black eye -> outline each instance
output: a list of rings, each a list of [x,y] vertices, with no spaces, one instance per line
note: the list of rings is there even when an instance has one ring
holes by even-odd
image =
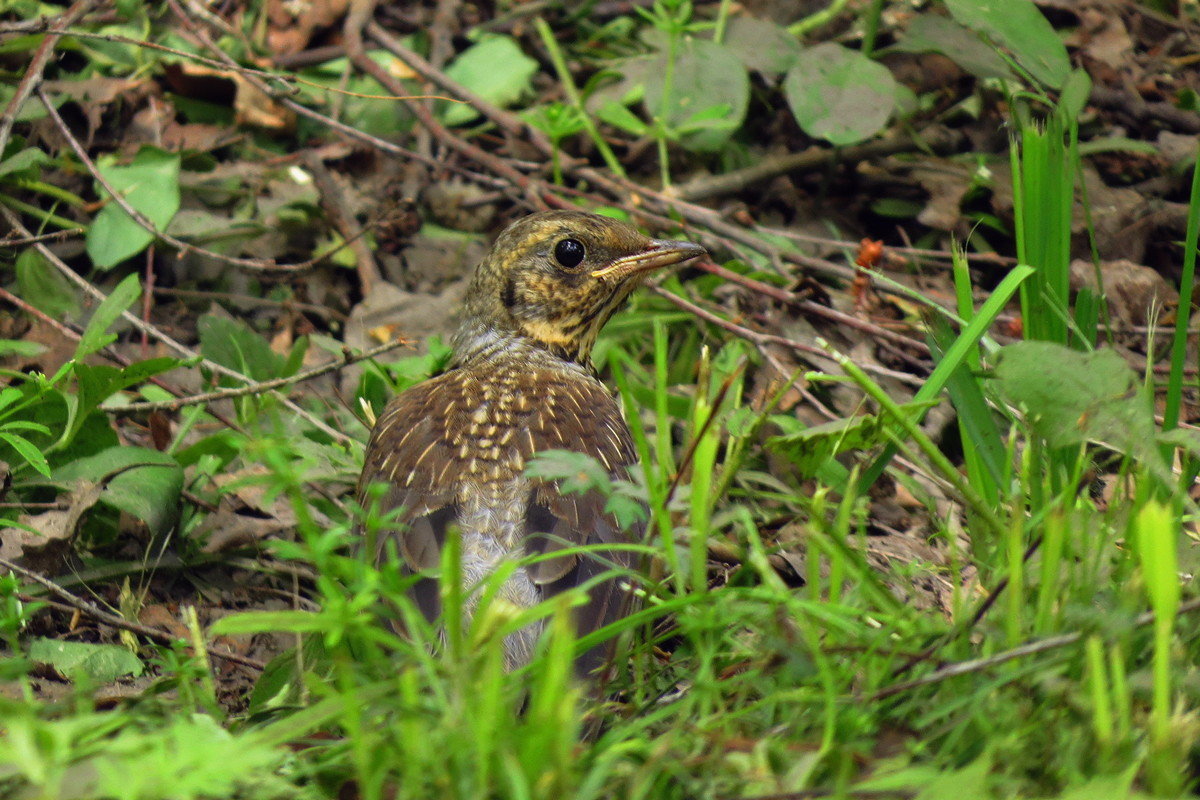
[[[585,258],[585,249],[583,244],[579,241],[575,239],[564,239],[557,243],[554,251],[555,257],[558,263],[565,268],[572,269],[578,266]]]

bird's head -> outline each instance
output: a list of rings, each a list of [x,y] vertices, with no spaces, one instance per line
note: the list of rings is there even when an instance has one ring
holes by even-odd
[[[689,242],[650,239],[625,223],[589,213],[574,211],[549,211],[523,217],[505,230],[477,269],[465,296],[463,325],[455,339],[455,349],[460,363],[510,342],[530,343],[565,359],[587,365],[598,332],[650,271],[694,259],[707,253],[701,246]]]

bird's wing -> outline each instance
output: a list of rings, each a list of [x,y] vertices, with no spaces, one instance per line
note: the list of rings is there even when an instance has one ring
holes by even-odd
[[[401,507],[394,538],[408,568],[416,572],[437,568],[447,527],[457,519],[458,487],[487,456],[478,439],[469,435],[474,423],[511,431],[512,474],[504,474],[501,480],[517,479],[531,456],[547,450],[569,450],[594,456],[613,476],[624,476],[635,452],[617,402],[603,385],[595,379],[534,368],[522,375],[522,384],[537,388],[535,394],[524,393],[508,404],[503,414],[478,422],[473,418],[480,405],[481,384],[478,377],[456,369],[403,392],[391,401],[379,419],[372,434],[358,488],[359,501],[366,502],[366,488],[375,482],[388,484],[378,509],[383,514]],[[610,545],[628,541],[628,537],[604,510],[605,498],[597,492],[562,496],[553,482],[533,482],[526,510],[526,552],[550,556],[529,565],[529,576],[548,596],[591,582],[603,573],[632,564],[628,552],[617,550],[554,556],[555,552],[582,545]],[[622,613],[625,594],[616,579],[599,582],[589,593],[590,601],[577,612],[577,627],[581,636],[618,618]],[[439,614],[436,590],[418,586],[417,604],[430,620]],[[389,536],[379,536],[375,556],[381,560]]]
[[[553,482],[536,483],[527,508],[527,551],[552,556],[531,564],[529,574],[548,596],[592,582],[605,573],[614,573],[590,587],[588,603],[576,611],[576,630],[581,637],[627,614],[629,597],[624,579],[613,571],[627,570],[634,562],[629,551],[602,547],[630,542],[630,533],[622,530],[612,515],[605,512],[606,497],[595,491],[579,494],[562,494]],[[616,400],[597,380],[556,380],[546,375],[539,382],[538,409],[544,423],[527,426],[528,454],[555,449],[578,452],[593,456],[613,477],[625,477],[634,457],[634,446]],[[603,648],[582,656],[579,667],[585,674],[601,664],[604,656]],[[585,554],[550,555],[554,552],[581,545],[601,546]]]
[[[377,563],[383,560],[387,543],[394,540],[407,567],[415,572],[438,568],[447,526],[457,518],[456,493],[460,465],[452,431],[456,422],[452,400],[458,397],[457,386],[448,373],[409,389],[392,399],[377,421],[366,449],[365,463],[358,485],[357,494],[361,503],[366,504],[368,486],[382,482],[388,486],[378,502],[378,512],[384,514],[400,510],[390,530],[380,533],[374,543],[373,556]],[[413,595],[421,612],[431,621],[440,613],[436,584],[429,579],[418,584]]]

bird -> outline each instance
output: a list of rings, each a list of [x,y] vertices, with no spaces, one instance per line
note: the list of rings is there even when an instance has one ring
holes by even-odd
[[[505,229],[473,273],[465,293],[451,359],[445,371],[394,396],[379,416],[369,440],[356,493],[365,506],[372,484],[384,484],[375,510],[396,524],[374,540],[375,563],[385,563],[391,541],[406,573],[419,575],[409,593],[418,609],[445,636],[437,578],[432,577],[451,527],[460,535],[462,583],[469,590],[509,561],[544,555],[513,570],[494,597],[525,609],[570,589],[585,586],[588,600],[572,610],[576,635],[584,636],[630,613],[630,584],[619,571],[632,569],[632,557],[618,546],[636,538],[604,510],[605,498],[598,492],[562,496],[553,482],[528,477],[524,467],[536,453],[562,449],[593,456],[614,477],[624,477],[636,458],[632,435],[615,396],[598,377],[590,358],[598,333],[650,272],[705,256],[707,250],[693,242],[652,239],[617,219],[575,210],[554,210],[525,215]],[[502,661],[509,672],[529,664],[544,623],[539,621],[505,636]],[[576,657],[575,672],[581,677],[593,676],[609,660],[609,647],[601,644]],[[464,592],[464,629],[477,610],[479,593]],[[568,550],[579,545],[617,546],[581,552]]]

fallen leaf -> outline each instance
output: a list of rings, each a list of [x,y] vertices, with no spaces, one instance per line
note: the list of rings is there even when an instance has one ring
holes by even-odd
[[[66,509],[56,509],[33,515],[21,514],[17,522],[23,527],[7,527],[0,530],[0,556],[10,561],[21,559],[37,551],[56,549],[66,543],[73,535],[83,515],[98,502],[103,492],[102,484],[86,481],[78,481],[75,488],[62,497]]]

